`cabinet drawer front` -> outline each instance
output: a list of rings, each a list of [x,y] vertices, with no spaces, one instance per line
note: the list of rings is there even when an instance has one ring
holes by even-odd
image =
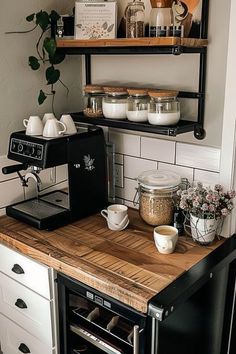
[[[40,264],[33,260],[5,246],[0,244],[0,271],[21,283],[25,285],[36,292],[49,299],[51,298],[50,284],[49,279],[49,272],[50,270],[47,266]]]
[[[20,354],[26,352],[33,354],[50,354],[54,353],[53,349],[43,343],[33,336],[28,333],[23,329],[19,326],[2,315],[0,315],[0,334],[1,348],[4,354]]]
[[[1,273],[0,274],[0,312],[24,328],[30,333],[49,346],[53,346],[51,310],[51,301],[46,299]]]

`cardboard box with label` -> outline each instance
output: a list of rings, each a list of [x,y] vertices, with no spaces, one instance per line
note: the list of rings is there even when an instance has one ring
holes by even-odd
[[[113,0],[103,1],[99,1],[77,0],[75,4],[75,39],[111,39],[116,38],[117,26],[117,2]]]

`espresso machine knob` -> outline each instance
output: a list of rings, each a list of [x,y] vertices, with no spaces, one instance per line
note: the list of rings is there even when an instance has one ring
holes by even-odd
[[[19,153],[23,152],[24,148],[23,144],[19,143],[18,147],[17,151],[18,149],[18,152],[21,152]]]

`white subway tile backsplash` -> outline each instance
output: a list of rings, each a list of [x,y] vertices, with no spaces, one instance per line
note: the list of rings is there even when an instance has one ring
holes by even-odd
[[[140,136],[115,132],[111,130],[109,133],[109,141],[115,144],[115,152],[117,153],[140,157]]]
[[[220,179],[219,173],[218,173],[207,171],[195,169],[194,174],[194,182],[201,182],[205,185],[208,186],[214,186],[214,185],[219,183]]]
[[[136,189],[138,186],[138,184],[136,180],[128,179],[129,178],[124,178],[124,188],[122,188],[116,187],[116,197],[131,201],[131,203],[134,199],[136,193]]]
[[[124,177],[133,178],[131,179],[136,179],[140,173],[144,172],[142,171],[157,169],[157,162],[155,161],[147,160],[139,158],[136,158],[128,156],[124,156]]]
[[[193,171],[195,171],[191,168],[181,166],[170,164],[163,163],[159,163],[158,166],[158,170],[164,170],[174,172],[181,176],[181,178],[187,178],[191,183],[193,180]]]
[[[56,169],[56,183],[58,183],[64,181],[68,179],[68,169],[66,163],[65,165],[57,166]]]
[[[141,157],[143,158],[160,161],[170,163],[175,163],[175,142],[166,140],[150,138],[145,137],[141,137]]]
[[[0,208],[4,207],[11,204],[24,200],[24,191],[20,181],[19,179],[20,178],[6,181],[0,183]]]
[[[123,165],[124,163],[124,156],[125,155],[121,154],[116,153],[115,156],[115,163],[118,164]]]
[[[220,164],[220,149],[204,146],[181,143],[176,143],[176,164],[210,171],[219,172]]]

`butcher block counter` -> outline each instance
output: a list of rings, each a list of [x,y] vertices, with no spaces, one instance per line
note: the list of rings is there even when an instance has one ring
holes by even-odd
[[[141,312],[146,313],[149,300],[218,247],[225,241],[216,240],[211,246],[202,247],[193,242],[190,237],[180,236],[175,252],[169,255],[163,255],[158,252],[153,241],[153,228],[142,222],[137,211],[129,209],[130,224],[125,231],[112,231],[107,228],[106,220],[97,214],[52,231],[43,231],[35,229],[14,219],[4,216],[0,218],[0,242],[50,267],[98,290],[124,303]]]

